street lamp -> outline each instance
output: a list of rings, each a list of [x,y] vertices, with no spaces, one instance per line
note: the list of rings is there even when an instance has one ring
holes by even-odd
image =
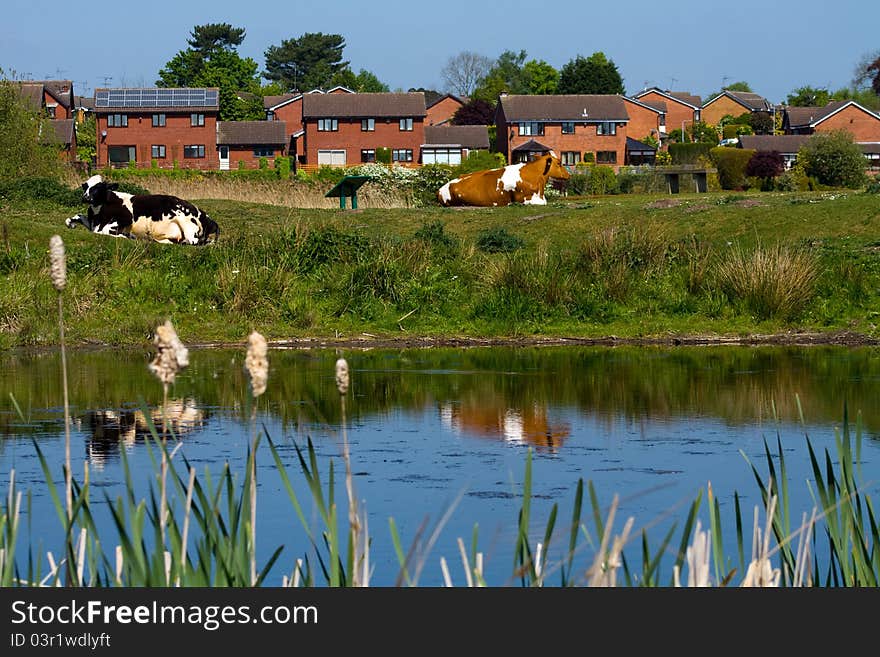
[[[683,119],[682,122],[681,133],[682,131],[682,140],[684,141],[686,133],[685,132],[685,126],[686,122],[690,122],[694,123],[692,119]],[[690,141],[692,142],[693,140],[693,135]]]

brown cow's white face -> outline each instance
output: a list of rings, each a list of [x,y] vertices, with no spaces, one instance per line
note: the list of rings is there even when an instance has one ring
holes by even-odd
[[[570,178],[570,173],[561,163],[558,157],[551,151],[550,155],[546,156],[550,158],[550,165],[548,175],[550,178],[554,178],[566,180]]]

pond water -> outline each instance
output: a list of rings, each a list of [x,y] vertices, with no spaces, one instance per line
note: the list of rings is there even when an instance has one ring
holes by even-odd
[[[632,515],[637,533],[646,528],[650,544],[657,545],[673,522],[682,527],[691,502],[703,491],[699,518],[707,527],[706,488],[709,482],[728,522],[725,543],[733,540],[733,495],[737,491],[748,523],[761,496],[746,455],[766,479],[765,439],[775,455],[777,439],[783,443],[795,520],[813,508],[806,435],[819,453],[827,448],[836,461],[834,438],[847,406],[852,424],[859,414],[864,433],[862,464],[865,481],[877,480],[880,468],[880,351],[873,348],[724,347],[689,348],[572,347],[368,350],[270,350],[269,386],[257,407],[258,427],[276,444],[312,521],[319,524],[301,475],[294,446],[313,440],[325,481],[330,461],[343,474],[340,403],[334,380],[334,362],[340,354],[348,359],[353,384],[345,410],[356,494],[366,507],[372,539],[373,585],[393,585],[399,572],[388,523],[393,517],[406,550],[425,522],[424,541],[447,511],[453,508],[426,560],[420,585],[442,585],[440,557],[446,557],[454,584],[464,584],[457,538],[469,546],[477,524],[487,581],[493,585],[512,584],[513,558],[527,452],[533,452],[532,540],[540,540],[552,504],[559,504],[559,518],[570,518],[578,478],[592,482],[604,510],[620,494],[617,529]],[[74,473],[81,479],[87,461],[103,541],[116,545],[103,493],[113,500],[124,490],[120,450],[124,449],[140,496],[148,496],[155,472],[145,442],[147,413],[161,421],[162,387],[146,369],[150,350],[81,350],[68,354]],[[22,538],[59,554],[59,526],[32,440],[46,453],[59,485],[64,454],[63,396],[58,352],[0,354],[0,490],[5,496],[11,468],[19,486],[32,491],[31,514],[23,521]],[[243,350],[195,349],[169,394],[166,413],[182,444],[174,462],[184,457],[215,480],[226,462],[240,478],[253,431],[246,405],[249,384],[243,368]],[[258,451],[258,544],[263,562],[281,544],[285,548],[266,583],[275,587],[307,550],[305,535],[267,449]],[[567,543],[568,533],[559,519],[557,543]],[[345,502],[344,481],[338,478],[336,495]],[[674,555],[664,559],[667,582]],[[631,547],[640,556],[640,538]],[[20,419],[13,398],[26,417]]]

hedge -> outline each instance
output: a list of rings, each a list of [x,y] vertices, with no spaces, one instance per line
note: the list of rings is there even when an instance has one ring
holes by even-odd
[[[687,142],[683,143],[676,143],[670,144],[668,149],[671,156],[673,165],[684,165],[701,164],[701,160],[705,160],[709,158],[709,152],[716,145],[704,142],[698,142],[690,143]]]
[[[746,168],[749,161],[756,151],[752,149],[717,147],[710,149],[710,156],[718,171],[719,184],[723,190],[740,190],[748,188],[748,181],[746,175]]]

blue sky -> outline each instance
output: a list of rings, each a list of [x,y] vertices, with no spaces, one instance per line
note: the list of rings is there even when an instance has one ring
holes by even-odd
[[[630,0],[626,2],[487,2],[448,0],[428,4],[409,0],[335,0],[324,2],[244,2],[240,0],[73,3],[42,0],[3,0],[0,27],[0,69],[16,77],[73,79],[77,93],[92,93],[96,86],[153,86],[160,68],[183,48],[193,25],[225,21],[248,30],[239,52],[264,66],[264,49],[308,32],[337,33],[346,38],[344,54],[354,70],[369,69],[394,90],[415,87],[443,89],[442,68],[450,57],[466,49],[494,58],[506,49],[527,51],[529,58],[543,59],[558,69],[577,55],[587,56],[600,49],[618,65],[628,94],[652,85],[705,95],[741,79],[772,101],[780,103],[793,88],[807,84],[835,89],[849,84],[859,59],[879,49],[880,2],[864,0],[801,0],[794,2],[743,0],[715,3],[704,0]]]

